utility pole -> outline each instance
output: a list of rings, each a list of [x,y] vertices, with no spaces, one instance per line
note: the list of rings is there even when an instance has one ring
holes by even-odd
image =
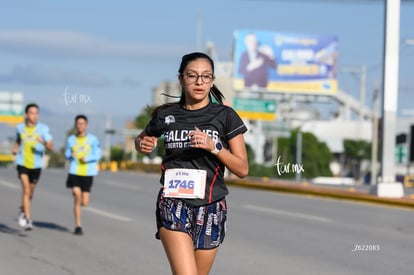
[[[301,130],[302,125],[301,124],[298,128],[296,140],[296,161],[295,161],[297,165],[301,165],[302,163],[302,128]],[[301,171],[296,171],[296,175],[295,176],[296,182],[300,183],[301,181]]]
[[[411,147],[412,145],[410,141],[412,137],[410,136],[413,134],[410,126],[410,130],[407,136],[408,146],[408,152],[407,169],[406,175],[409,176],[410,174],[411,160],[411,156],[410,156],[412,149]],[[409,46],[414,46],[414,38],[409,38],[405,40],[404,43]]]
[[[361,65],[361,67],[345,67],[340,69],[342,70],[340,71],[354,74],[358,74],[361,76],[359,77],[360,83],[360,100],[359,105],[360,103],[359,118],[359,138],[362,139],[363,137],[363,133],[362,135],[363,129],[363,125],[362,123],[364,118],[363,116],[363,112],[365,104],[366,94],[366,90],[367,74],[366,65]]]
[[[110,153],[111,145],[111,136],[114,132],[113,128],[112,130],[111,127],[111,115],[108,115],[106,119],[106,123],[105,138],[105,152],[106,162],[109,163],[111,158],[111,151]]]
[[[377,181],[378,165],[377,166],[378,160],[378,126],[379,122],[378,113],[379,105],[378,101],[379,93],[379,84],[377,81],[376,86],[376,87],[374,91],[373,102],[373,135],[371,153],[371,171],[370,184],[371,186],[375,185]]]
[[[197,51],[201,51],[202,49],[202,16],[200,10],[197,15],[196,24],[196,49]]]
[[[361,123],[363,120],[363,114],[362,110],[363,110],[365,104],[366,92],[366,65],[362,65],[360,71],[361,71],[360,88],[360,107],[361,109],[359,115],[359,119]]]
[[[385,39],[384,43],[383,86],[382,130],[382,149],[381,172],[381,176],[378,183],[373,190],[379,197],[386,197],[399,198],[404,196],[403,184],[396,181],[395,164],[395,134],[398,91],[398,80],[399,58],[400,34],[400,4],[401,0],[386,0],[385,5],[385,22],[384,35]]]

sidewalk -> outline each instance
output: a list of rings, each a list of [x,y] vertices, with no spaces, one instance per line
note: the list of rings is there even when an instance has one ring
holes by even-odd
[[[357,185],[353,186],[345,185],[322,185],[310,184],[306,182],[299,183],[290,181],[271,179],[248,178],[244,179],[226,178],[226,184],[232,186],[238,186],[246,188],[251,188],[298,194],[302,194],[334,198],[368,202],[410,208],[414,208],[414,190],[404,190],[405,194],[403,198],[384,198],[370,193],[371,186],[363,185]]]

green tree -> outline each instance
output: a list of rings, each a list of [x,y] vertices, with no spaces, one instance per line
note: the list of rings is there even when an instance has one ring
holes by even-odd
[[[135,122],[135,124],[136,128],[140,129],[144,129],[148,122],[150,121],[152,113],[155,110],[156,106],[151,106],[147,105],[140,114],[136,117]]]
[[[154,105],[152,106],[147,105],[140,114],[136,117],[135,122],[135,126],[139,129],[144,129],[150,120],[153,112],[157,106]],[[153,152],[148,157],[153,158],[157,156],[163,157],[165,154],[165,148],[164,144],[163,137],[160,137],[158,140],[157,146]]]
[[[125,153],[124,149],[120,146],[111,146],[110,151],[110,157],[111,161],[122,162],[120,161],[125,160]]]
[[[302,155],[303,166],[305,170],[303,173],[303,177],[308,178],[313,178],[319,176],[332,176],[329,166],[331,161],[332,161],[333,157],[326,143],[318,141],[315,135],[308,133],[303,133]],[[297,136],[297,130],[296,134]]]
[[[64,155],[65,148],[61,147],[58,151],[49,151],[48,154],[50,158],[49,161],[49,167],[53,167],[60,168],[64,167],[65,163],[66,163],[66,159]]]
[[[318,141],[317,137],[311,133],[306,132],[302,133],[302,163],[296,163],[297,137],[298,133],[298,129],[293,129],[289,138],[278,138],[278,158],[281,164],[290,167],[290,171],[285,171],[285,173],[277,174],[277,177],[284,178],[294,178],[295,174],[291,169],[293,165],[300,165],[304,168],[301,174],[303,178],[312,178],[320,176],[332,176],[332,172],[330,170],[329,165],[333,157],[326,143]]]
[[[252,177],[266,177],[271,178],[275,177],[275,172],[276,170],[274,165],[265,165],[259,164],[255,162],[255,153],[252,147],[248,144],[246,144],[246,148],[248,160],[249,170],[249,176]]]
[[[255,164],[254,160],[255,158],[255,154],[253,148],[248,144],[246,144],[246,149],[248,161],[249,167]]]
[[[66,163],[66,159],[64,155],[65,149],[65,147],[61,147],[56,151],[49,151],[48,154],[50,157],[49,162],[49,166],[52,167],[60,167],[58,168],[64,167],[65,163]],[[66,131],[65,140],[71,135],[76,133],[76,129],[73,127]]]
[[[364,140],[357,140],[345,139],[343,143],[344,147],[345,162],[345,166],[349,169],[356,180],[361,180],[361,162],[364,160],[370,160],[371,156],[371,143]]]

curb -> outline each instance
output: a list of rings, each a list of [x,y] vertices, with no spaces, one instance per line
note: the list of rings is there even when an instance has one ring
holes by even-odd
[[[226,184],[230,186],[236,186],[246,188],[259,189],[279,192],[299,194],[333,198],[367,202],[386,205],[402,207],[414,209],[414,200],[412,196],[400,198],[387,198],[381,197],[365,192],[358,191],[354,188],[350,187],[347,189],[343,189],[328,187],[312,186],[305,182],[301,184],[289,183],[279,181],[257,180],[247,179],[225,179]]]

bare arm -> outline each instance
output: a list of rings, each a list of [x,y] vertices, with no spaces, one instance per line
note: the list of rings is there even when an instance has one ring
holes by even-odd
[[[242,178],[247,176],[249,171],[246,149],[244,139],[242,133],[228,141],[230,150],[223,149],[216,155],[230,171],[239,177]]]
[[[19,149],[19,145],[18,141],[16,141],[13,146],[12,153],[14,155],[16,155],[17,154]]]
[[[135,139],[135,150],[141,153],[148,154],[152,152],[153,150],[157,145],[158,138],[153,136],[148,136],[144,129]]]
[[[45,142],[45,146],[48,150],[53,151],[54,150],[54,146],[52,140],[48,140],[50,141]]]
[[[46,141],[45,141],[39,136],[38,138],[37,136],[37,141],[43,145],[44,147],[45,145],[45,148],[51,151],[53,151],[54,148],[52,140]]]

